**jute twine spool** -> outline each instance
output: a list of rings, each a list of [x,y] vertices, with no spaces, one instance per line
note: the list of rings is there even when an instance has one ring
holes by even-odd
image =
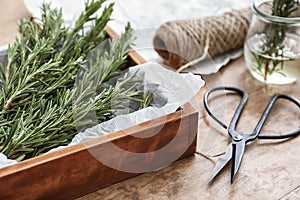
[[[207,55],[214,56],[230,50],[242,47],[244,43],[249,26],[251,21],[252,13],[250,8],[246,8],[244,9],[231,11],[218,16],[214,16],[197,19],[180,20],[168,22],[159,27],[159,28],[156,32],[153,43],[155,49],[164,60],[164,63],[180,71],[204,59]]]

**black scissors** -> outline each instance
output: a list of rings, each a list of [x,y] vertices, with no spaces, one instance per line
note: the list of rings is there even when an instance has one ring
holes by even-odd
[[[211,110],[208,105],[208,99],[210,94],[215,91],[220,90],[228,90],[239,94],[242,98],[239,104],[229,125],[228,129],[228,133],[232,139],[231,144],[227,147],[225,155],[220,158],[218,162],[214,168],[208,182],[212,182],[213,180],[228,163],[232,158],[231,179],[231,184],[233,183],[238,171],[244,154],[245,148],[247,143],[256,139],[284,139],[298,136],[300,133],[300,128],[297,130],[288,134],[282,135],[259,135],[264,124],[270,113],[273,106],[278,99],[285,99],[290,101],[297,105],[300,109],[300,101],[293,97],[285,94],[277,94],[272,97],[264,111],[262,115],[255,128],[251,134],[245,134],[239,131],[236,131],[236,126],[244,108],[247,102],[248,94],[244,91],[238,88],[232,87],[214,87],[207,91],[204,97],[204,105],[206,110],[211,117],[218,123],[226,129],[228,127],[221,121],[213,115]]]

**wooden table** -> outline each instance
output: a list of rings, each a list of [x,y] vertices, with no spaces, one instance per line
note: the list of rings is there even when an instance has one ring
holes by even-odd
[[[247,148],[239,173],[233,185],[230,184],[230,165],[210,186],[207,180],[216,162],[225,149],[229,141],[226,131],[217,125],[205,114],[202,104],[202,97],[207,88],[216,85],[225,85],[236,86],[243,89],[249,93],[249,100],[237,129],[248,133],[253,129],[271,96],[276,93],[288,93],[300,99],[300,80],[293,84],[282,86],[267,86],[253,79],[247,70],[243,58],[239,58],[222,69],[219,73],[203,77],[207,84],[192,101],[194,106],[198,109],[200,114],[197,152],[194,156],[173,164],[168,167],[153,172],[147,173],[79,198],[79,200],[112,199],[189,199],[284,199],[300,199],[300,159],[299,155],[300,145],[300,137],[295,138],[288,141],[256,141]],[[13,41],[17,34],[16,20],[29,16],[21,0],[0,0],[0,45],[6,44]],[[293,105],[284,101],[280,101],[272,112],[272,116],[263,129],[263,133],[283,133],[299,128],[300,116],[299,110]],[[211,105],[218,114],[228,123],[238,102],[238,96],[229,95],[225,98],[219,95]]]

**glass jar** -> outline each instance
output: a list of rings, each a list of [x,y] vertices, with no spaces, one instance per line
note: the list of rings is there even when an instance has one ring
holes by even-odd
[[[244,55],[247,67],[254,78],[267,84],[287,84],[296,81],[300,76],[300,1],[294,0],[295,6],[293,10],[283,6],[279,12],[283,13],[290,12],[289,17],[282,17],[274,16],[273,0],[254,0],[252,7],[253,13],[253,18],[247,34],[247,36],[244,47]]]

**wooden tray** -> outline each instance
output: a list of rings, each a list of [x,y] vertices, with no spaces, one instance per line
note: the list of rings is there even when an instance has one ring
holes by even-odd
[[[173,160],[178,160],[194,154],[196,150],[196,139],[198,123],[198,112],[188,103],[176,112],[141,124],[136,125],[124,130],[115,132],[93,140],[40,156],[20,162],[20,163],[0,169],[0,199],[70,199],[82,196],[89,193],[135,176],[140,173],[135,173],[120,171],[110,167],[100,162],[98,158],[109,156],[114,165],[120,167],[146,169],[151,165],[155,167],[152,170],[160,168],[170,164],[166,158],[173,157],[177,157]],[[112,143],[125,151],[137,153],[150,153],[145,157],[132,158],[126,153],[121,155],[115,152],[110,148]],[[131,51],[129,61],[134,64],[140,64],[146,61],[134,51]],[[165,147],[168,144],[168,148],[158,154],[150,154]],[[108,27],[107,31],[110,36],[114,36],[115,32]],[[143,137],[146,133],[154,135],[147,138]],[[176,135],[176,142],[174,139]]]

